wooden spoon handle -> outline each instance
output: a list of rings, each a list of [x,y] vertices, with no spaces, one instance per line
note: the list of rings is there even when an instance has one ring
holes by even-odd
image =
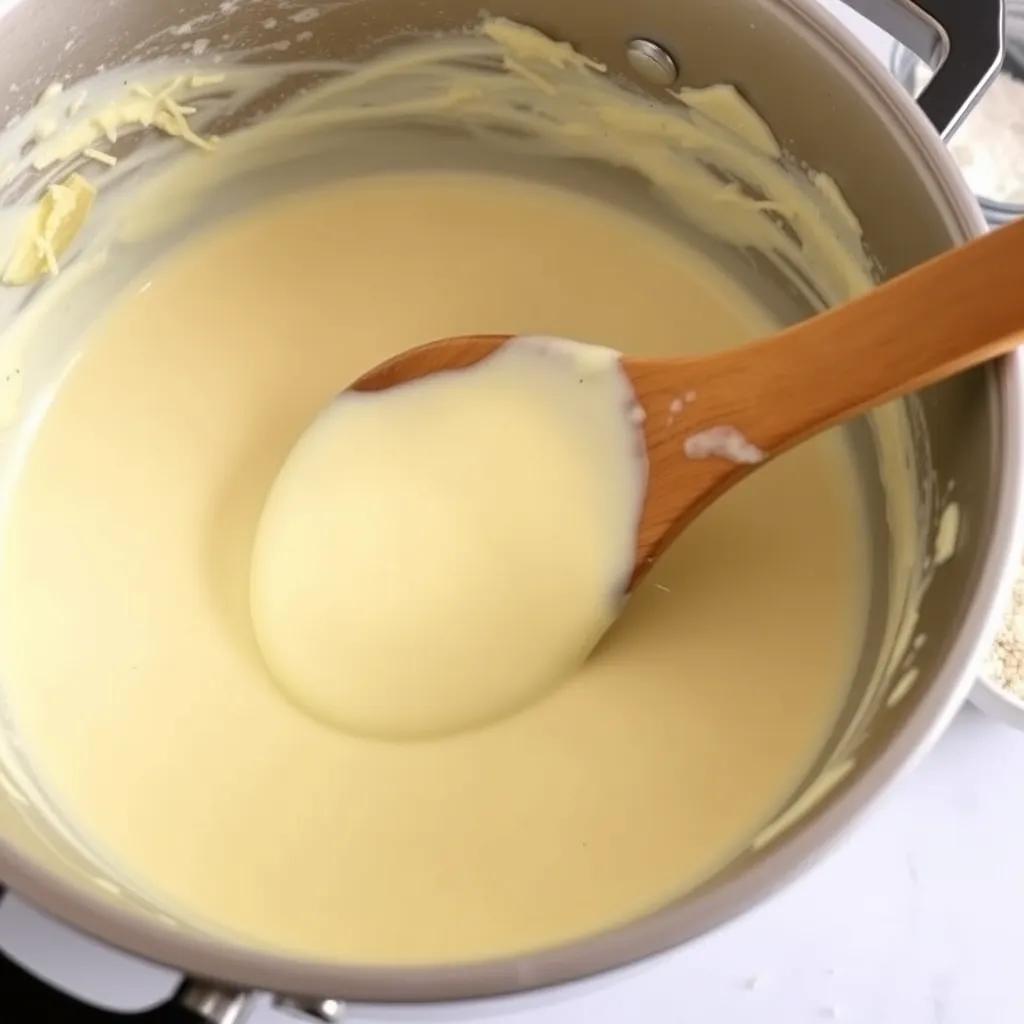
[[[732,427],[769,458],[834,425],[1007,352],[1024,339],[1024,224],[1022,220],[925,264],[847,304],[757,343],[697,359],[625,359],[624,364],[647,414],[645,428],[650,477],[638,537],[635,584],[681,529],[707,506],[756,467],[724,458],[690,459],[684,453],[687,439],[715,427]]]
[[[953,253],[931,261],[871,291],[852,302],[757,343],[701,360],[700,383],[693,383],[690,360],[673,361],[677,384],[697,389],[693,411],[684,428],[699,431],[702,406],[720,422],[735,426],[768,455],[776,454],[825,429],[1013,350],[1024,338],[1024,220],[984,236]],[[637,382],[646,360],[629,360],[631,377]],[[650,369],[665,374],[666,362],[651,360]]]

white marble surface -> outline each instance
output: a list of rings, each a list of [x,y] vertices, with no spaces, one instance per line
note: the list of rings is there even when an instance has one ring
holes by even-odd
[[[656,961],[574,987],[494,1002],[402,1009],[353,1005],[347,1019],[354,1024],[433,1024],[495,1021],[504,1024],[805,1024],[833,1020],[874,1024],[1018,1024],[1024,1017],[1024,737],[967,708],[925,763],[897,784],[877,808],[813,871],[762,907],[705,938]],[[12,898],[0,906],[0,947],[60,985],[104,1006],[135,1009],[159,1001],[175,987],[172,972],[131,961],[61,929]],[[845,12],[839,0],[822,0],[853,26],[877,56],[886,59],[888,37]],[[283,1024],[287,1019],[261,1006],[253,1024]]]

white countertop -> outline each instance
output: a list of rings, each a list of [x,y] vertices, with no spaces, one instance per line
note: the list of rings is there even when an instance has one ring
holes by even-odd
[[[1024,1009],[1024,736],[986,719],[968,707],[934,751],[815,869],[763,906],[713,934],[653,962],[572,987],[492,1002],[403,1009],[352,1005],[346,1019],[354,1024],[449,1024],[492,1021],[510,1024],[801,1024],[833,1020],[874,1024],[1020,1024]],[[12,898],[0,905],[0,948],[60,984],[109,1007],[138,1008],[165,997],[178,982],[172,972],[131,961],[57,927]],[[884,34],[849,14],[838,0],[822,0],[855,28],[877,56],[886,59],[890,43]],[[261,1008],[253,1024],[284,1024],[286,1018]]]

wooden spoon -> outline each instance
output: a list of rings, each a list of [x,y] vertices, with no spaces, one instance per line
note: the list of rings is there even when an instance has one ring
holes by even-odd
[[[762,340],[733,350],[694,358],[622,358],[622,365],[646,414],[644,429],[649,468],[647,489],[638,534],[631,590],[681,530],[713,501],[763,463],[811,436],[893,400],[1008,352],[1024,340],[1024,220],[999,230],[910,271],[848,303]],[[407,351],[371,370],[351,386],[360,392],[381,390],[438,372],[468,367],[491,355],[510,335],[453,337]],[[687,440],[719,426],[731,428],[756,449],[752,463],[721,457],[694,458],[686,454]]]

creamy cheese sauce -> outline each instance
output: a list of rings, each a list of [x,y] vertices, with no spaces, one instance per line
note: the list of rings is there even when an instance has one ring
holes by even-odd
[[[264,665],[253,634],[248,585],[253,541],[269,490],[297,440],[344,385],[384,358],[426,339],[483,332],[543,332],[660,356],[735,344],[774,326],[725,275],[667,235],[605,204],[545,186],[491,176],[436,173],[369,177],[260,207],[185,244],[137,280],[88,333],[32,437],[6,514],[0,594],[7,700],[37,773],[82,832],[122,875],[177,914],[260,945],[346,960],[415,962],[477,959],[545,946],[598,930],[661,905],[721,868],[780,807],[817,756],[846,693],[861,637],[866,602],[865,545],[854,473],[840,437],[823,436],[762,469],[700,518],[652,571],[588,662],[561,686],[494,724],[436,741],[400,744],[363,739],[321,724],[291,704]],[[398,641],[407,622],[398,614],[387,626]]]
[[[97,896],[144,912],[160,927],[198,927],[269,949],[363,962],[451,962],[535,949],[611,927],[683,895],[746,849],[772,845],[849,776],[875,708],[902,699],[915,683],[918,605],[935,566],[955,550],[955,506],[933,539],[934,481],[914,401],[879,409],[870,419],[888,526],[885,620],[877,655],[860,666],[856,695],[821,757],[861,653],[869,558],[854,471],[839,435],[820,438],[761,470],[699,519],[655,568],[582,668],[552,685],[523,688],[516,664],[537,649],[509,644],[496,701],[465,673],[446,695],[472,695],[460,734],[414,742],[385,742],[310,716],[268,665],[254,628],[253,557],[275,479],[341,389],[383,358],[434,338],[458,334],[544,332],[652,356],[714,351],[779,327],[745,288],[751,283],[784,319],[853,298],[873,283],[857,219],[830,178],[786,155],[760,117],[729,84],[663,95],[663,104],[621,87],[594,61],[524,26],[492,18],[463,33],[395,45],[368,61],[265,62],[265,50],[138,62],[42,92],[37,107],[0,132],[0,374],[0,494],[4,497],[0,586],[0,815],[11,838]],[[689,436],[689,457],[757,460],[748,440],[724,425]],[[385,639],[410,627],[409,608],[367,621]],[[666,404],[680,431],[698,395],[687,391]],[[394,733],[434,732],[421,716]]]

